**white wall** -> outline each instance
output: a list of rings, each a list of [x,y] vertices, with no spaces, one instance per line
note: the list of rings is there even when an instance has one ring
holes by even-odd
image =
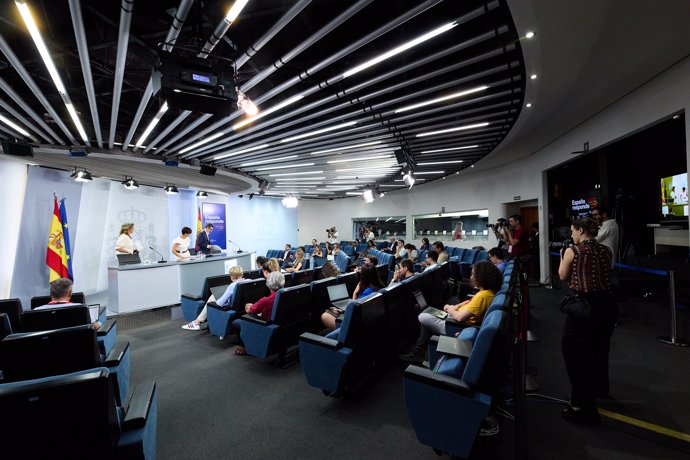
[[[18,247],[17,243],[19,235],[26,187],[28,179],[28,173],[26,165],[5,161],[0,161],[0,196],[4,197],[0,201],[0,217],[2,232],[0,236],[3,246],[3,255],[4,261],[0,266],[0,298],[9,298],[14,269],[14,262]]]
[[[332,224],[338,226],[342,238],[351,238],[351,218],[391,215],[407,215],[407,234],[412,235],[412,215],[439,211],[444,206],[447,212],[488,208],[490,221],[513,212],[512,198],[519,195],[521,200],[538,200],[542,227],[548,222],[547,216],[545,171],[573,158],[570,152],[580,149],[584,142],[589,142],[591,149],[595,149],[640,130],[674,113],[686,110],[686,136],[690,126],[690,57],[677,64],[582,123],[574,129],[524,159],[495,169],[484,171],[465,170],[460,175],[428,184],[415,186],[412,190],[391,193],[369,205],[357,197],[330,201],[302,200],[298,210],[299,242],[304,244],[315,237],[321,239],[325,237],[324,229]],[[541,228],[541,247],[546,249],[548,228]],[[547,267],[546,250],[542,250],[542,267]],[[686,159],[690,157],[690,142],[686,142]],[[621,167],[644,168],[644,165],[621,165]],[[649,152],[652,158],[655,152]]]

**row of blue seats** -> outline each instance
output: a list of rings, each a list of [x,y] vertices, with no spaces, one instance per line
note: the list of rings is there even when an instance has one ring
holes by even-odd
[[[26,447],[21,450],[22,458],[93,458],[95,452],[101,452],[104,457],[124,456],[124,458],[155,459],[155,384],[130,388],[130,357],[129,342],[116,341],[116,321],[103,319],[98,332],[93,328],[88,307],[79,305],[43,310],[23,311],[17,298],[0,301],[5,311],[12,311],[12,320],[7,313],[0,313],[0,403],[3,410],[0,431],[10,439],[27,439]],[[37,420],[51,427],[50,432],[40,445],[32,445],[25,428]],[[63,427],[66,423],[71,431],[83,425],[92,428],[79,431],[80,436],[92,431],[95,435],[85,442]],[[98,388],[100,399],[84,399],[80,396]],[[85,443],[90,449],[87,455],[79,456]]]
[[[508,262],[501,291],[495,296],[480,327],[446,327],[447,340],[457,340],[461,346],[457,348],[463,351],[455,355],[439,353],[436,348],[441,338],[435,337],[430,344],[429,355],[429,369],[410,365],[404,372],[404,398],[406,411],[418,439],[421,443],[432,447],[436,451],[467,459],[472,450],[483,420],[489,415],[493,399],[501,384],[507,380],[507,364],[510,344],[514,341],[511,314],[517,306],[519,284],[522,279],[520,272],[514,269],[514,262]]]
[[[419,312],[415,292],[420,290],[430,304],[439,306],[447,299],[437,296],[448,277],[448,264],[433,267],[392,286],[383,289],[364,298],[352,301],[348,304],[339,328],[325,336],[307,333],[301,335],[299,341],[300,360],[309,385],[321,389],[326,395],[339,396],[354,390],[368,380],[379,375],[396,360],[399,353],[405,350],[417,339],[419,332],[417,317]]]

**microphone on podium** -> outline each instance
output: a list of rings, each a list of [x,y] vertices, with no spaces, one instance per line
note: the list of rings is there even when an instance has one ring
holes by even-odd
[[[237,247],[237,251],[235,252],[239,253],[243,253],[243,251],[241,250],[239,245],[235,243],[228,239],[227,241],[232,244],[236,246]]]
[[[157,262],[159,263],[163,263],[167,262],[164,258],[164,256],[152,247],[150,245],[149,248],[157,254],[161,256],[161,260]]]

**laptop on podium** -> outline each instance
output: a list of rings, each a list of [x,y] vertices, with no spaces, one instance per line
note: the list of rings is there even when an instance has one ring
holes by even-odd
[[[140,264],[141,260],[139,254],[117,254],[117,257],[119,265],[127,265]]]

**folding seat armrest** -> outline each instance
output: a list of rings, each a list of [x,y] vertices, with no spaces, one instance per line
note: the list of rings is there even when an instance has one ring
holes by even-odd
[[[143,428],[149,415],[151,405],[155,396],[156,388],[155,382],[139,384],[134,387],[128,402],[124,418],[122,425],[123,431]]]
[[[223,306],[218,305],[215,301],[212,301],[207,303],[207,307],[212,308],[216,310],[222,311],[226,311],[233,310],[233,309],[231,305]]]
[[[268,325],[269,321],[263,319],[253,314],[246,314],[241,317],[241,319],[255,324],[264,325]]]
[[[473,395],[474,391],[466,382],[457,378],[433,372],[432,370],[413,365],[407,367],[404,373],[404,378],[406,378],[430,385],[431,386],[465,396],[469,396]]]
[[[108,355],[104,361],[104,367],[114,367],[118,366],[127,352],[129,347],[129,341],[123,341],[121,342],[117,342]]]
[[[198,301],[203,300],[201,296],[185,293],[186,294],[182,294],[181,297],[187,299],[194,301]]]
[[[341,347],[337,340],[324,337],[316,334],[310,333],[303,333],[300,337],[300,341],[320,346],[334,350],[336,350]]]
[[[115,325],[116,325],[117,321],[114,319],[108,319],[100,326],[97,332],[97,336],[102,337],[108,335]]]

